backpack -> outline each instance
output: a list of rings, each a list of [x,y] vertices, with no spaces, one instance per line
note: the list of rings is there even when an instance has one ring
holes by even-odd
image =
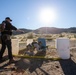
[[[2,22],[0,25],[0,32],[3,32],[5,28],[5,26]]]

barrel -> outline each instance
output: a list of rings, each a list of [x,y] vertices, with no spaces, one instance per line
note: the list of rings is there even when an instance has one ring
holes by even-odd
[[[56,38],[56,43],[57,51],[60,57],[60,58],[65,59],[69,59],[70,57],[70,42],[68,38],[58,38],[57,40]]]
[[[17,55],[18,55],[19,51],[19,40],[17,39],[13,39],[11,40],[12,42],[12,54]]]
[[[26,45],[27,44],[28,45],[32,43],[33,41],[33,39],[27,39]]]

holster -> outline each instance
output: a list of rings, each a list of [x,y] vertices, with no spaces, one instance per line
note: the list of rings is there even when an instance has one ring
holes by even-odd
[[[5,34],[2,35],[2,40],[6,41],[11,39],[10,36],[11,35]]]

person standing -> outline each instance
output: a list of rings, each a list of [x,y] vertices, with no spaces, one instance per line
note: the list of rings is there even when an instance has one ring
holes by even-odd
[[[4,27],[4,29],[1,33],[1,39],[2,45],[0,53],[0,59],[2,62],[4,52],[7,46],[8,51],[9,63],[14,62],[14,60],[12,54],[12,49],[10,36],[12,35],[12,30],[14,30],[22,32],[24,31],[18,29],[14,26],[11,24],[12,19],[11,21],[10,17],[6,17],[4,21],[2,23]]]

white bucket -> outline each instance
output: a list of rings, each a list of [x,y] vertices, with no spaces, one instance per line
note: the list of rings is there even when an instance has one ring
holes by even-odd
[[[65,59],[69,59],[70,57],[70,42],[68,38],[59,38],[56,40],[56,44],[58,55],[59,53],[60,58]]]
[[[33,39],[27,39],[27,45],[32,43],[33,41]]]
[[[17,55],[18,55],[19,51],[19,40],[17,39],[12,39],[12,54]]]

